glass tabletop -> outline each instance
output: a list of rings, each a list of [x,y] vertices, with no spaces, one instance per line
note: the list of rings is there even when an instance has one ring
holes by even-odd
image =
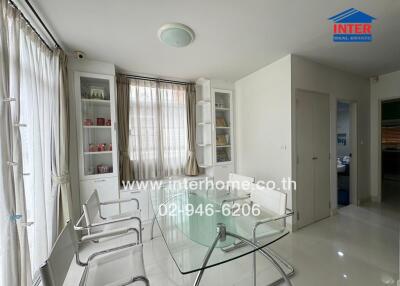
[[[221,264],[254,252],[278,240],[289,233],[283,219],[277,219],[258,225],[256,232],[256,248],[243,243],[243,241],[228,234],[230,233],[253,242],[253,229],[259,222],[277,218],[276,214],[270,213],[258,205],[250,202],[248,194],[239,192],[202,188],[192,189],[172,184],[166,184],[159,188],[151,190],[151,205],[162,236],[171,255],[181,273],[186,274]],[[214,248],[206,265],[202,265],[210,248]],[[216,239],[222,229],[216,227],[221,225],[228,235],[223,235],[217,241]]]

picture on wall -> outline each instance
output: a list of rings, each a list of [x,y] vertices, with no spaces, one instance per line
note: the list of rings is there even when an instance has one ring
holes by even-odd
[[[347,144],[347,134],[345,133],[338,133],[337,136],[337,144],[340,145],[346,146]]]

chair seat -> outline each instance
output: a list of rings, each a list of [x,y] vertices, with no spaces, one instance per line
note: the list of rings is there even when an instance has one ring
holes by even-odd
[[[125,227],[133,227],[139,230],[139,224],[137,220],[128,220],[126,221],[118,222],[105,225],[104,224],[103,230],[106,231],[114,230],[115,229]],[[136,217],[141,218],[141,212],[142,211],[138,210],[136,211],[126,212],[121,214],[112,216],[106,219],[106,221],[109,221],[126,217]]]
[[[127,285],[135,277],[141,276],[145,277],[145,273],[143,257],[143,245],[137,245],[128,248],[97,256],[92,260],[89,263],[87,267],[86,277],[84,285],[89,286],[106,286]],[[142,282],[136,282],[135,285],[146,285]]]

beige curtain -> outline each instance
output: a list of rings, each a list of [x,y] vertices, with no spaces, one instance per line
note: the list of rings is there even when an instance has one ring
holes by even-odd
[[[187,101],[186,99],[187,119],[188,146],[188,157],[185,169],[185,174],[191,176],[195,176],[199,174],[199,168],[197,163],[195,150],[196,146],[196,138],[195,140],[196,134],[196,93],[194,84],[189,84],[186,88],[186,93]]]
[[[32,282],[27,234],[27,214],[25,200],[25,187],[23,177],[23,164],[20,126],[21,108],[21,94],[20,90],[21,76],[20,41],[21,19],[20,12],[9,5],[6,0],[0,0],[0,274],[0,286],[12,285],[29,286]]]
[[[131,168],[131,164],[129,154],[129,120],[130,100],[130,96],[129,92],[130,90],[129,79],[123,76],[119,75],[117,78],[117,104],[118,126],[118,145],[119,151],[119,165],[120,183],[122,184],[123,181],[128,182],[133,179],[133,168]]]
[[[72,211],[72,198],[70,186],[69,167],[69,115],[68,84],[67,61],[67,57],[65,53],[58,49],[54,54],[53,60],[55,61],[56,85],[52,111],[53,112],[52,120],[53,136],[52,177],[52,187],[53,193],[57,194],[56,202],[57,234],[61,231],[71,217]]]

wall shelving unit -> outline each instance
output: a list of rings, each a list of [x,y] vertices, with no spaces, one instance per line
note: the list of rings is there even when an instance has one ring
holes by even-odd
[[[233,123],[233,112],[232,91],[223,89],[216,89],[211,87],[211,80],[201,78],[196,83],[197,92],[196,111],[196,121],[197,125],[196,132],[196,151],[198,163],[203,170],[205,174],[217,180],[227,180],[229,173],[234,172],[234,158],[233,154],[234,146]]]

